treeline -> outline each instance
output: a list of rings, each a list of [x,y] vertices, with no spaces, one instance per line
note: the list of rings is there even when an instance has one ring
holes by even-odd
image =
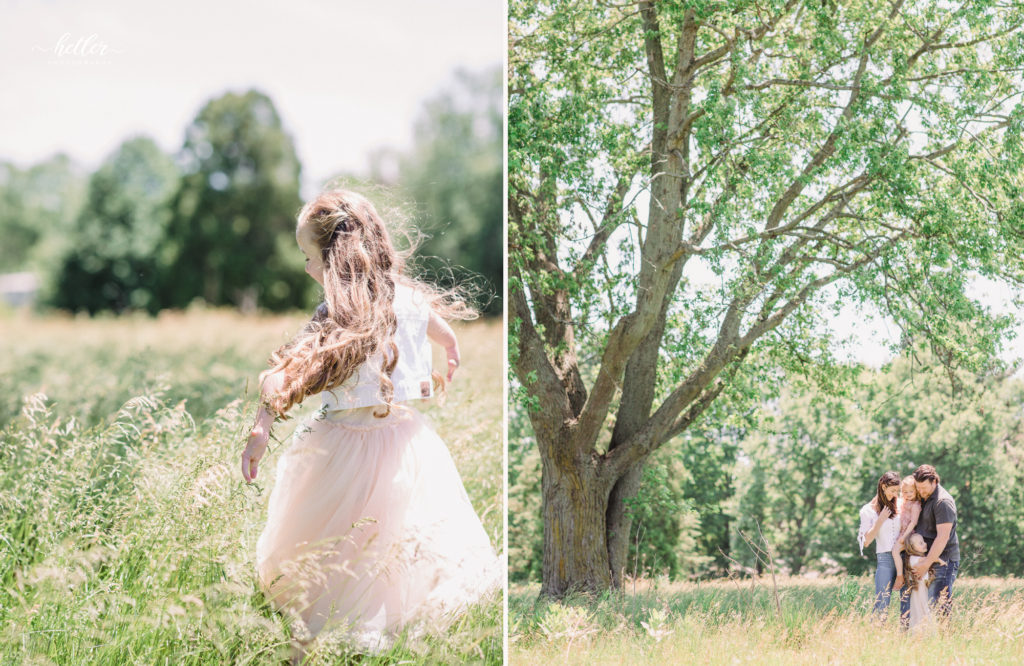
[[[798,377],[785,379],[752,403],[740,395],[716,405],[695,428],[657,452],[646,466],[640,493],[629,507],[636,518],[630,538],[630,575],[667,576],[673,579],[712,577],[765,570],[767,556],[754,553],[769,546],[777,569],[794,574],[847,572],[855,574],[874,568],[873,546],[861,558],[856,540],[859,508],[873,496],[879,476],[890,469],[904,476],[925,462],[935,466],[957,503],[963,572],[973,575],[1020,575],[1024,570],[1024,554],[1018,542],[1024,531],[1024,382],[995,369],[976,373],[948,369],[923,351],[902,356],[881,370],[847,367],[826,386]],[[540,580],[543,527],[540,515],[540,460],[522,407],[512,404],[510,418],[509,568],[512,581]]]
[[[63,154],[25,169],[0,162],[0,273],[31,271],[40,278],[39,304],[74,311],[149,311],[185,307],[198,298],[207,304],[275,310],[309,306],[320,289],[304,273],[302,256],[294,244],[294,224],[301,205],[300,180],[302,169],[292,140],[271,98],[256,90],[226,93],[207,102],[185,129],[182,148],[168,156],[147,136],[128,137],[93,173],[86,173]],[[366,175],[338,174],[329,180],[362,189],[384,209],[401,211],[402,223],[422,232],[416,267],[435,279],[473,284],[486,312],[499,313],[501,288],[502,170],[501,71],[493,69],[478,74],[458,72],[452,85],[424,105],[410,151],[393,155],[393,168],[385,173],[370,155]]]

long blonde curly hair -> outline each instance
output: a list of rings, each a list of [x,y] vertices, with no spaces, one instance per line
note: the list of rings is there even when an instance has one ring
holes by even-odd
[[[290,341],[274,351],[269,360],[270,369],[261,374],[260,383],[269,374],[283,370],[285,380],[280,390],[266,400],[266,406],[281,417],[293,406],[307,397],[340,386],[368,359],[381,355],[380,396],[385,408],[383,413],[373,413],[379,417],[387,416],[393,404],[394,391],[391,376],[398,361],[398,349],[394,339],[397,323],[393,305],[397,284],[405,284],[423,293],[432,310],[445,319],[473,319],[479,315],[468,303],[464,291],[458,288],[442,289],[404,274],[412,247],[402,252],[396,251],[386,226],[369,200],[357,193],[341,189],[332,189],[323,192],[303,207],[298,216],[297,235],[304,230],[319,248],[323,266],[324,301],[311,321]],[[434,385],[444,392],[443,376],[434,372]]]

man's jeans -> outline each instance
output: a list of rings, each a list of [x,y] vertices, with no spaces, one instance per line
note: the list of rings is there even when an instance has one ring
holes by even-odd
[[[944,565],[936,565],[935,570],[935,579],[929,587],[929,602],[936,607],[936,611],[948,616],[951,609],[952,603],[953,586],[959,570],[959,561],[951,561]]]
[[[935,578],[928,587],[929,605],[933,607],[935,612],[944,615],[949,615],[951,608],[954,583],[959,571],[959,561],[951,561],[944,565],[935,565]],[[900,596],[900,609],[901,623],[909,625],[910,600],[910,588],[905,585]]]
[[[895,562],[891,552],[885,552],[881,553],[876,553],[877,565],[875,576],[875,594],[874,611],[883,616],[889,605],[892,586],[895,580],[896,574]]]

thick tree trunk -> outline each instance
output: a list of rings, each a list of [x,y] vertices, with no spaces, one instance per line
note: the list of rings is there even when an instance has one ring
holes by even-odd
[[[606,514],[609,492],[607,483],[598,477],[598,471],[591,461],[565,459],[559,460],[545,456],[543,460],[542,479],[544,534],[542,596],[561,597],[572,591],[597,592],[611,587],[611,572],[606,541]]]
[[[638,310],[642,309],[644,298],[657,291],[653,287],[661,277],[660,268],[682,240],[684,221],[678,211],[687,199],[689,163],[689,141],[679,131],[689,112],[690,96],[689,83],[684,84],[683,78],[693,57],[696,29],[693,10],[687,10],[678,55],[678,68],[672,82],[679,87],[673,95],[656,81],[652,88],[653,116],[656,128],[651,153],[651,199],[649,204],[647,234],[641,251],[643,260],[638,282]],[[662,297],[653,305],[658,308],[658,314],[651,328],[632,353],[626,365],[621,397],[611,444],[612,449],[630,439],[649,419],[654,399],[659,352],[664,334],[667,313],[683,271],[683,262],[677,261],[672,266]],[[640,460],[629,468],[616,482],[612,490],[607,516],[609,556],[615,586],[620,588],[626,564],[632,522],[624,501],[634,498],[639,490],[644,460]],[[648,56],[654,63],[653,75],[665,76],[660,43],[647,42]],[[645,30],[658,30],[657,15],[651,3],[642,3]],[[660,122],[668,125],[662,134],[657,126]],[[670,107],[670,97],[675,99]]]
[[[610,494],[607,513],[607,529],[608,553],[613,585],[619,589],[622,585],[624,575],[628,570],[628,556],[632,525],[632,521],[626,510],[626,500],[636,497],[639,490],[644,464],[638,463],[616,482]]]
[[[670,298],[666,298],[663,302],[655,324],[628,361],[625,375],[628,379],[624,384],[611,444],[613,448],[633,436],[649,418],[654,401],[658,359],[665,327]],[[640,488],[644,461],[642,460],[630,468],[616,483],[611,492],[607,517],[609,556],[615,587],[621,587],[624,571],[628,570],[628,554],[632,521],[626,509],[625,500],[635,498]],[[681,277],[681,262],[672,269],[669,292],[674,291]]]

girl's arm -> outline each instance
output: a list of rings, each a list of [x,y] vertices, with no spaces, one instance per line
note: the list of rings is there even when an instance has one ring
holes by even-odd
[[[275,416],[266,406],[268,398],[278,392],[283,384],[284,376],[283,371],[273,372],[266,371],[260,374],[261,387],[259,407],[256,416],[256,421],[249,435],[247,444],[242,454],[242,472],[246,482],[250,483],[257,477],[258,465],[266,450]]]
[[[453,330],[444,319],[432,311],[427,325],[427,335],[430,340],[442,346],[445,350],[448,365],[447,380],[452,381],[453,375],[460,362],[460,356],[457,338]]]
[[[907,527],[898,539],[899,543],[903,543],[914,530],[919,519],[921,510],[919,501],[912,507],[910,520]]]
[[[918,576],[922,576],[929,566],[934,562],[939,561],[939,556],[944,549],[949,540],[953,525],[953,523],[938,523],[936,526],[937,535],[934,540],[927,556],[922,556],[920,563],[914,568]]]
[[[269,398],[280,391],[284,383],[285,375],[283,370],[273,372],[268,369],[260,373],[258,380],[260,387],[260,399],[254,425],[250,433],[246,447],[242,454],[242,472],[246,482],[251,482],[257,475],[259,461],[264,454],[269,440],[271,429],[277,415],[267,407]],[[319,304],[310,322],[307,323],[300,334],[306,333],[318,326],[328,317],[328,306],[324,302]]]
[[[894,560],[896,573],[896,580],[893,587],[897,589],[902,587],[903,577],[902,559],[901,552],[903,549],[903,544],[897,541],[892,550],[892,555]]]

